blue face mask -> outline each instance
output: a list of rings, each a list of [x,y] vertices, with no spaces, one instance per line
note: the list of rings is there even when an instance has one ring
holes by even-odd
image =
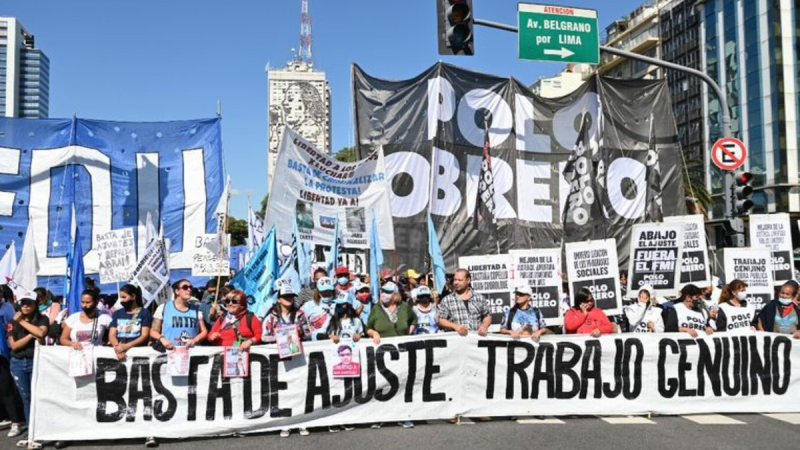
[[[349,280],[349,278],[347,277],[339,277],[337,280],[338,284],[343,286],[348,284]]]
[[[791,304],[792,300],[791,298],[787,299],[782,298],[778,298],[779,302],[784,306],[789,306],[787,305]]]

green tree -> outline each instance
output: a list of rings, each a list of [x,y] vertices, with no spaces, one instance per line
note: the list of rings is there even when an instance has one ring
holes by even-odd
[[[269,194],[266,194],[262,200],[260,204],[260,209],[256,214],[263,220],[265,217],[269,196]]]
[[[339,161],[344,162],[354,162],[358,161],[358,153],[354,145],[349,147],[344,147],[334,154],[334,158]]]
[[[228,216],[228,232],[231,236],[231,246],[246,245],[246,240],[248,236],[248,225],[247,220],[243,219],[237,220],[236,218]]]

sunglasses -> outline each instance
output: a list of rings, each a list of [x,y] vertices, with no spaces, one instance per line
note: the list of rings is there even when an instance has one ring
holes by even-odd
[[[181,286],[177,289],[184,290],[191,290],[192,288],[192,286],[190,285],[185,285]]]
[[[221,303],[227,305],[236,304],[240,304],[240,302],[236,299],[224,299],[226,300],[222,300]]]

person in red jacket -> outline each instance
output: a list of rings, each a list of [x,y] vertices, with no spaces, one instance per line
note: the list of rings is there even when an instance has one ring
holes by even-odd
[[[248,351],[251,345],[261,343],[261,333],[262,325],[259,319],[252,313],[248,311],[246,294],[240,290],[232,290],[222,301],[228,313],[216,320],[209,334],[208,341],[213,345],[229,347],[238,346],[244,351]]]
[[[586,289],[582,289],[575,295],[574,302],[574,306],[567,311],[564,317],[564,322],[567,334],[589,334],[593,337],[598,337],[602,334],[609,334],[613,332],[613,326],[604,312],[599,308],[594,307],[594,300],[590,291]]]

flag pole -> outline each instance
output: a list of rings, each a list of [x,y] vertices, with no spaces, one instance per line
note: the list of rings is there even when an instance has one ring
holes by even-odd
[[[216,310],[219,296],[221,280],[221,272],[223,265],[224,246],[227,242],[223,243],[227,236],[230,192],[226,183],[225,191],[226,189],[226,197],[225,199],[226,203],[223,215],[222,231],[219,235],[219,265],[217,278],[216,289],[214,300],[212,303],[212,311]],[[225,182],[229,183],[229,181]]]

